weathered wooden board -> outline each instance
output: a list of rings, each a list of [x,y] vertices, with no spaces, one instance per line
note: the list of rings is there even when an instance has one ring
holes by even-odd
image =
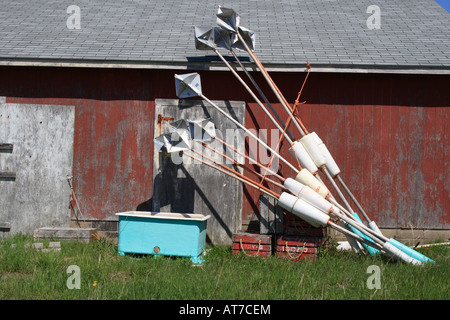
[[[0,175],[0,220],[11,222],[11,234],[20,233],[31,233],[37,228],[44,226],[68,227],[70,223],[70,212],[69,208],[70,190],[67,179],[72,176],[75,106],[69,106],[29,104],[15,103],[0,104],[0,136],[2,140],[14,145],[14,151],[10,153],[0,153],[0,171],[6,172]]]
[[[94,238],[94,234],[97,230],[94,228],[66,228],[48,227],[44,227],[38,229],[34,231],[34,240],[49,239],[55,239],[63,241],[78,241],[82,242],[89,243],[90,240]]]

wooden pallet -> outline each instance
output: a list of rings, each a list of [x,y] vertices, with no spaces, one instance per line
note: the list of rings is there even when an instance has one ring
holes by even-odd
[[[272,255],[272,235],[264,235],[253,233],[246,233],[237,233],[233,235],[232,253],[235,255],[241,254],[245,254],[251,256],[258,256],[267,257]]]
[[[315,237],[282,235],[277,237],[276,244],[276,254],[278,257],[296,261],[309,259],[310,260],[315,260],[317,256],[319,246],[321,242],[321,238]]]

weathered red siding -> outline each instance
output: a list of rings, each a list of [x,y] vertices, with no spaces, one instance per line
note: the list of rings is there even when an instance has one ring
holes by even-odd
[[[449,198],[450,185],[449,168],[449,138],[446,129],[450,115],[449,75],[345,74],[312,72],[300,99],[308,102],[300,107],[300,115],[308,131],[316,131],[325,142],[341,168],[342,176],[371,217],[384,227],[404,227],[450,229]],[[152,191],[154,100],[158,98],[175,98],[173,75],[184,71],[121,69],[17,67],[0,67],[0,96],[6,96],[6,102],[76,105],[74,153],[74,187],[84,215],[96,219],[112,218],[115,212],[135,209],[139,205],[149,208]],[[210,99],[247,101],[246,126],[256,128],[275,128],[230,73],[222,71],[210,72],[201,73],[204,94]],[[288,100],[294,102],[306,73],[274,73],[273,77]],[[244,186],[244,219],[258,209],[258,193]],[[282,154],[290,160],[287,142],[283,141]],[[273,103],[283,118],[288,119],[280,105]],[[284,174],[291,175],[288,169],[280,163]],[[262,84],[262,79],[256,74],[257,81]],[[270,100],[275,102],[273,95],[268,94]],[[267,87],[263,84],[264,91],[269,93]],[[289,129],[296,134],[295,126]]]

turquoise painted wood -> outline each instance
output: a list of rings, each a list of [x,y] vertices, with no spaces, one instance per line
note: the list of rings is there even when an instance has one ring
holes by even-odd
[[[200,264],[203,262],[201,256],[205,248],[207,219],[209,219],[209,215],[205,216],[200,214],[189,214],[157,212],[145,212],[131,211],[129,212],[116,213],[119,219],[118,247],[119,254],[123,255],[129,253],[189,257],[193,263]]]

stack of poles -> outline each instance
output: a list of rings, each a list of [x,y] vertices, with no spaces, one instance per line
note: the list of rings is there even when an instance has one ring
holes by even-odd
[[[383,248],[385,252],[393,252],[395,256],[406,262],[417,264],[421,264],[425,262],[434,262],[434,261],[394,239],[389,239],[382,234],[375,222],[370,219],[367,214],[344,182],[340,175],[340,170],[324,143],[315,132],[309,134],[301,121],[295,116],[293,111],[261,63],[254,52],[250,49],[238,29],[236,34],[250,56],[255,63],[282,105],[293,121],[302,136],[299,141],[306,150],[306,154],[302,149],[299,153],[294,150],[298,160],[302,163],[306,164],[312,160],[315,166],[311,164],[312,172],[317,175],[317,168],[319,168],[326,176],[344,203],[348,211],[341,207],[339,208],[358,224],[359,228],[347,220],[344,220],[352,231],[361,237],[368,240],[377,242],[384,241]],[[337,179],[357,206],[368,223],[369,228],[364,225],[355,210],[353,210],[333,179]],[[372,246],[368,246],[367,241],[362,242],[365,249],[372,255],[378,253]],[[336,205],[338,205],[329,193],[330,200]],[[291,144],[293,150],[295,145],[288,140]],[[244,68],[240,62],[241,68]],[[235,54],[232,55],[237,58]]]
[[[284,179],[283,184],[284,189],[288,190],[291,194],[284,192],[281,195],[262,185],[255,182],[244,175],[226,166],[222,165],[218,167],[219,163],[201,153],[202,159],[190,154],[185,154],[189,157],[216,169],[274,198],[278,201],[278,205],[301,218],[316,227],[323,226],[328,226],[348,236],[389,256],[414,264],[421,264],[423,263],[400,251],[390,244],[388,239],[366,227],[361,223],[355,220],[352,215],[329,196],[327,191],[325,197],[314,190],[324,186],[310,173],[305,170],[305,175],[306,179],[302,180],[310,185],[307,185],[290,178]],[[224,111],[195,88],[191,86],[190,89],[203,99],[258,142],[275,156],[288,165],[298,174],[301,172],[293,166],[285,159],[271,148],[263,141]],[[332,221],[331,217],[341,220],[355,228],[358,232],[356,233],[345,228]],[[358,233],[366,235],[363,238]],[[194,152],[199,152],[192,149],[190,150]],[[250,158],[250,159],[259,164],[258,162]]]
[[[292,169],[297,174],[296,179],[286,178],[281,178],[284,189],[290,191],[278,194],[268,188],[225,166],[219,168],[214,160],[208,158],[209,162],[196,157],[189,153],[188,156],[229,175],[238,180],[278,200],[278,205],[307,221],[314,226],[328,226],[346,235],[348,239],[359,241],[369,253],[374,254],[379,252],[411,264],[421,264],[432,261],[416,251],[394,240],[384,236],[370,219],[352,194],[339,175],[340,171],[323,142],[315,133],[309,133],[301,122],[294,114],[294,110],[298,102],[298,97],[293,110],[289,105],[255,54],[249,47],[237,28],[236,34],[250,56],[255,63],[277,98],[290,117],[285,125],[271,106],[271,110],[285,127],[284,130],[275,120],[262,103],[216,48],[212,48],[247,90],[289,143],[297,159],[305,168],[300,165],[300,170],[296,168],[263,141],[226,113],[195,88],[190,87],[190,89],[239,127]],[[364,225],[343,195],[333,179],[338,180],[355,203],[369,224],[369,228]],[[347,209],[341,206],[330,193],[318,176],[319,169],[325,174],[344,203]],[[299,141],[294,142],[292,136],[287,133],[287,127],[290,121],[294,123],[302,136]],[[254,80],[240,61],[231,48],[230,51],[243,70],[250,79],[269,106],[268,101]],[[332,221],[331,217],[344,222],[344,227]],[[273,180],[267,180],[264,173],[263,179],[275,184]],[[253,160],[263,168],[268,169]]]
[[[228,49],[257,90],[263,99],[284,127],[284,130],[277,122],[267,109],[244,81],[213,44],[206,48],[211,50],[216,53],[234,75],[249,93],[272,122],[282,134],[280,141],[284,136],[291,146],[292,150],[294,144],[292,134],[289,133],[288,128],[289,123],[292,119],[293,121],[302,136],[308,133],[305,127],[294,115],[294,111],[289,105],[264,68],[257,58],[253,53],[239,33],[240,39],[246,49],[251,55],[252,59],[256,62],[258,67],[263,73],[269,84],[289,115],[289,118],[285,124],[272,106],[256,82],[243,65],[233,50],[231,45],[227,45],[227,50]],[[323,182],[318,175],[318,169],[303,149],[301,152],[302,156],[298,159],[301,163],[305,163],[309,170],[314,167],[312,172],[323,185]],[[353,212],[349,204],[332,179],[331,180],[334,187],[337,191],[340,197],[350,211]],[[347,237],[352,246],[353,250],[356,252],[360,252],[360,245],[351,238]],[[371,254],[375,254],[376,250],[364,245]],[[300,95],[305,83],[304,82],[296,102],[297,107]],[[216,32],[213,27],[211,31],[214,36]],[[301,143],[295,148],[297,149],[302,148]],[[327,170],[325,165],[322,170]],[[222,42],[227,44],[227,41],[223,41],[222,37]],[[197,39],[197,29],[196,31],[196,41]],[[306,161],[301,160],[306,159]]]

